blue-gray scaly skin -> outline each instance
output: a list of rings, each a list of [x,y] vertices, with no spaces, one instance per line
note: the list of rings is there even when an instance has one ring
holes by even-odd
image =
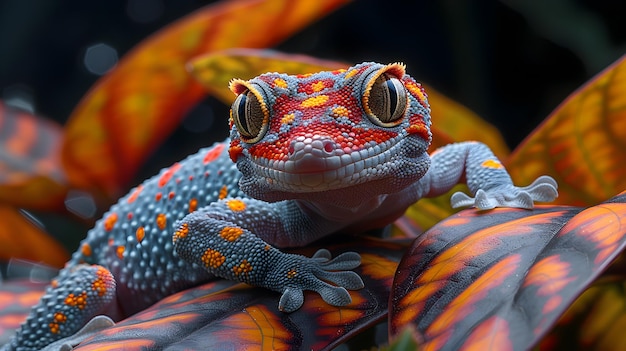
[[[120,318],[144,308],[168,295],[217,276],[271,289],[280,293],[278,308],[288,313],[298,309],[304,302],[304,290],[316,291],[329,304],[343,306],[352,303],[348,290],[363,288],[363,281],[352,270],[360,264],[359,254],[350,252],[332,258],[328,251],[320,250],[312,257],[283,253],[279,248],[301,246],[345,228],[362,230],[386,225],[402,214],[408,206],[421,198],[445,193],[462,179],[466,180],[473,197],[458,193],[452,197],[453,206],[474,206],[482,210],[499,206],[532,208],[534,201],[552,201],[557,195],[555,180],[545,175],[526,188],[516,187],[499,161],[485,145],[475,142],[453,144],[440,149],[429,156],[426,151],[431,142],[429,105],[422,86],[407,75],[402,64],[363,63],[348,69],[300,76],[268,73],[248,81],[234,80],[230,89],[238,96],[232,107],[230,141],[215,144],[162,171],[133,190],[110,209],[89,233],[55,283],[47,292],[7,349],[34,350],[73,334],[96,315],[105,314]],[[83,292],[87,293],[85,301],[76,298]],[[76,300],[89,308],[78,309]]]

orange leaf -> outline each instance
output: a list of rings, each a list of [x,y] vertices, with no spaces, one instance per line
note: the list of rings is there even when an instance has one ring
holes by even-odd
[[[547,173],[554,177],[559,184],[559,197],[556,203],[578,205],[588,205],[597,203],[618,193],[626,188],[626,105],[626,60],[623,56],[619,61],[612,65],[566,99],[530,137],[517,148],[507,163],[507,167],[514,179],[521,184],[529,183],[538,176]]]
[[[0,260],[7,261],[12,258],[19,258],[47,264],[56,267],[61,268],[69,258],[68,252],[64,248],[30,220],[17,210],[8,206],[0,205],[0,217],[2,221],[0,228]]]
[[[304,1],[275,1],[242,0],[220,2],[195,12],[172,24],[144,41],[122,59],[115,69],[98,81],[77,107],[68,121],[63,148],[63,161],[72,184],[89,189],[95,187],[109,195],[116,195],[131,177],[149,152],[170,133],[189,109],[205,95],[205,91],[186,72],[185,63],[192,57],[211,51],[236,46],[263,47],[275,44],[294,32],[346,2],[346,0]]]
[[[51,121],[34,116],[26,112],[10,108],[0,102],[0,202],[12,204],[17,207],[23,207],[39,209],[48,209],[55,208],[61,205],[67,191],[65,175],[61,168],[58,154],[62,132],[61,127]]]

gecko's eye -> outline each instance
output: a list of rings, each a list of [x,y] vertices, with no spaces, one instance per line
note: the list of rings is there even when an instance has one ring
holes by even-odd
[[[267,130],[268,124],[268,119],[261,102],[253,92],[249,90],[246,90],[238,95],[232,106],[232,116],[238,131],[244,141],[248,143],[252,143],[256,142],[262,138]]]
[[[392,75],[385,73],[381,73],[369,87],[364,96],[363,105],[367,114],[375,124],[385,127],[390,127],[400,124],[407,109],[407,92],[404,86],[400,80]]]

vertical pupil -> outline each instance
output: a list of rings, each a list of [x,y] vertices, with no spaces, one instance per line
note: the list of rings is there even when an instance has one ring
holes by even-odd
[[[396,110],[398,106],[398,92],[393,80],[389,79],[386,74],[384,75],[385,83],[387,89],[385,89],[388,95],[387,99],[389,104],[387,108],[387,112],[390,117],[394,116]]]
[[[247,114],[248,114],[247,108],[248,102],[248,93],[240,95],[237,108],[238,113],[238,117],[239,123],[246,134],[250,134],[250,133]]]

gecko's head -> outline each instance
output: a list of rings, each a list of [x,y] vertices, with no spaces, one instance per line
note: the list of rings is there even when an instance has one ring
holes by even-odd
[[[305,75],[265,74],[247,81],[233,80],[229,87],[237,96],[231,110],[231,136],[230,155],[242,174],[240,188],[252,197],[271,202],[289,199],[331,202],[340,205],[349,206],[375,196],[397,192],[421,178],[428,169],[429,159],[426,152],[431,140],[429,106],[422,86],[406,74],[404,64],[391,64],[363,63],[348,69]]]

